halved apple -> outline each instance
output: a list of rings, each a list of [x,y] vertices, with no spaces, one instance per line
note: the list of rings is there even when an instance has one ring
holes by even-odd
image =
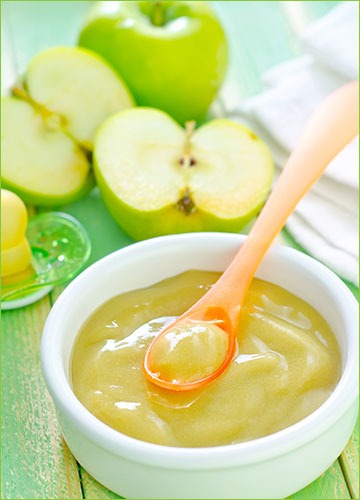
[[[133,99],[124,82],[112,68],[98,55],[86,49],[71,47],[56,47],[44,51],[35,56],[30,63],[25,78],[25,86],[32,99],[47,109],[60,116],[64,119],[63,127],[78,142],[84,145],[88,149],[92,149],[94,135],[99,125],[103,123],[105,119],[125,108],[133,107],[134,103]]]
[[[13,88],[13,97],[4,98],[2,104],[2,177],[3,185],[18,193],[27,202],[38,204],[55,205],[72,201],[82,196],[94,184],[90,161],[94,135],[98,127],[106,118],[123,109],[133,106],[134,102],[124,83],[105,61],[90,51],[73,47],[56,47],[44,51],[34,57],[29,66],[21,85]]]
[[[135,108],[120,113],[107,120],[100,128],[95,140],[94,157],[95,175],[104,200],[110,212],[123,229],[135,239],[144,239],[160,235],[193,231],[238,231],[257,214],[268,193],[273,179],[274,168],[270,153],[265,144],[257,138],[253,132],[240,124],[224,119],[214,120],[194,131],[194,124],[188,122],[186,131],[164,112],[150,108]]]
[[[77,197],[90,184],[89,165],[85,152],[69,137],[62,130],[51,130],[46,124],[42,116],[28,102],[10,97],[2,100],[2,172],[3,184],[12,190],[21,194],[22,198],[30,203],[51,205],[55,202],[67,202]]]

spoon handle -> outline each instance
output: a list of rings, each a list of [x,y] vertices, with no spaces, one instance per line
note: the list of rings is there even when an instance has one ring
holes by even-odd
[[[240,310],[239,306],[265,253],[282,228],[297,204],[321,175],[330,162],[358,133],[358,82],[353,82],[342,87],[327,97],[313,113],[296,147],[290,156],[276,184],[265,205],[242,247],[220,279],[206,295],[206,305],[210,302],[216,303],[219,297],[223,306],[227,306],[231,318],[236,321]]]

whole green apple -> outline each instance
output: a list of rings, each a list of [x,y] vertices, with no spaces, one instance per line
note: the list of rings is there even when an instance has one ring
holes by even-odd
[[[189,120],[202,121],[224,78],[226,70],[228,57],[227,42],[222,28],[215,14],[204,1],[175,1],[157,2],[141,1],[105,1],[99,3],[91,13],[87,23],[80,34],[79,45],[97,52],[110,62],[126,82],[138,105],[155,107],[165,111],[182,124]]]

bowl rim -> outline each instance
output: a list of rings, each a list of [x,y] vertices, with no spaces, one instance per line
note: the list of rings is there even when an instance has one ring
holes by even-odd
[[[274,253],[296,265],[302,264],[309,273],[321,278],[331,288],[332,294],[339,303],[341,308],[348,313],[345,318],[348,333],[347,355],[342,375],[335,389],[326,401],[311,414],[291,426],[269,435],[249,441],[234,444],[208,447],[175,447],[150,443],[125,435],[102,422],[83,406],[76,397],[66,376],[61,355],[61,318],[67,308],[71,307],[73,294],[102,269],[118,259],[144,252],[155,246],[166,244],[174,245],[181,240],[192,240],[194,244],[204,242],[209,243],[209,238],[224,240],[224,246],[244,241],[245,235],[226,233],[210,233],[202,232],[163,236],[132,244],[103,257],[80,274],[61,294],[50,311],[44,327],[41,343],[41,363],[46,384],[58,410],[65,413],[77,430],[95,444],[117,456],[123,456],[130,460],[165,468],[192,469],[217,468],[228,468],[230,459],[232,463],[248,465],[277,457],[303,446],[331,428],[349,409],[356,402],[358,389],[358,359],[358,305],[356,299],[340,278],[325,266],[313,258],[295,249],[281,245],[273,245],[268,253]]]

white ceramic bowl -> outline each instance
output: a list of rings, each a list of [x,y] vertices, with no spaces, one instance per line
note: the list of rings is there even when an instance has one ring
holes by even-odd
[[[207,448],[179,448],[163,446],[140,441],[117,432],[94,417],[78,400],[72,391],[69,376],[69,366],[74,341],[82,324],[99,305],[119,293],[146,286],[189,269],[224,270],[245,238],[239,235],[219,233],[195,233],[157,238],[132,245],[109,255],[90,267],[71,283],[57,300],[48,317],[43,334],[41,350],[43,370],[47,385],[54,402],[65,440],[76,458],[90,474],[110,489],[127,498],[207,498],[240,499],[283,498],[304,487],[327,469],[343,450],[352,432],[357,417],[358,369],[358,348],[357,303],[345,285],[328,269],[313,259],[293,249],[276,246],[269,251],[258,270],[257,276],[281,286],[310,303],[325,317],[335,333],[342,352],[342,377],[329,399],[312,414],[289,428],[263,438],[239,444]]]

